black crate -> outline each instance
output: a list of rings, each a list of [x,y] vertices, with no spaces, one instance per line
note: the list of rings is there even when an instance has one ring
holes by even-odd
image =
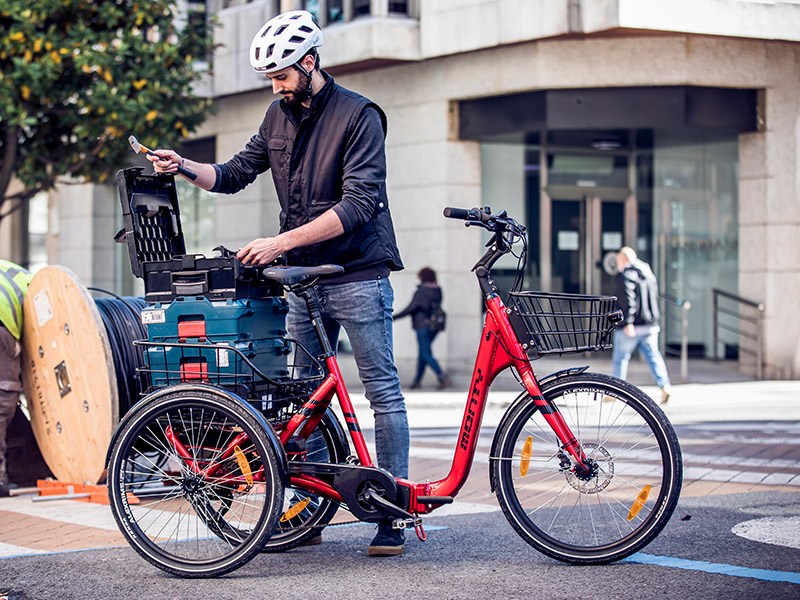
[[[152,303],[159,302],[169,302],[180,296],[202,296],[211,300],[224,299],[256,299],[282,295],[282,290],[279,284],[261,278],[262,266],[243,265],[236,257],[206,257],[202,255],[183,255],[164,261],[143,262],[143,277],[145,284],[145,300]]]
[[[276,283],[262,279],[261,274],[265,266],[244,265],[233,255],[222,251],[222,256],[187,255],[186,251],[174,178],[172,174],[143,174],[143,167],[134,167],[118,171],[117,177],[124,227],[115,237],[116,242],[127,244],[132,273],[144,280],[146,302],[169,302],[180,296],[202,296],[213,299],[263,298],[282,295],[282,288]]]

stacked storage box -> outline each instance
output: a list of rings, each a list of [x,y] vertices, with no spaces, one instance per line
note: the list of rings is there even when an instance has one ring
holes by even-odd
[[[146,359],[150,369],[152,386],[159,387],[184,381],[202,381],[224,386],[250,389],[265,377],[273,379],[283,379],[288,376],[287,359],[290,350],[285,338],[285,318],[287,307],[284,298],[211,300],[201,297],[178,297],[169,304],[157,303],[142,310],[142,320],[147,326],[149,341],[156,344],[147,347]]]
[[[285,379],[289,374],[287,358],[290,353],[285,330],[286,303],[279,285],[260,276],[265,266],[243,265],[232,252],[222,249],[219,257],[209,257],[186,253],[174,178],[171,174],[144,175],[142,167],[121,170],[117,175],[124,227],[115,237],[118,242],[127,244],[133,274],[144,279],[145,300],[150,304],[141,314],[148,331],[148,343],[143,346],[151,387],[156,388],[187,381],[205,382],[233,389],[245,398],[262,400],[265,379]]]

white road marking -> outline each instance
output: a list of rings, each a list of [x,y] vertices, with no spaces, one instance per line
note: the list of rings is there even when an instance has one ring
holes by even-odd
[[[793,516],[789,517],[767,517],[746,521],[738,524],[731,529],[733,533],[748,540],[791,548],[800,549],[800,516]]]

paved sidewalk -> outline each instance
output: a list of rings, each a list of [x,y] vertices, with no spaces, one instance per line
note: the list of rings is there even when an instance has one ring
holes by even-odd
[[[726,383],[692,383],[676,385],[672,399],[663,408],[678,430],[685,460],[683,497],[756,491],[800,492],[800,381],[734,381],[745,378],[730,372]],[[0,558],[47,552],[57,552],[125,545],[108,507],[71,500],[33,502],[30,495],[0,499]],[[447,474],[452,457],[452,450],[463,413],[467,388],[465,380],[452,391],[414,391],[406,394],[412,437],[411,477],[417,480],[438,479]],[[503,412],[518,394],[513,388],[514,382],[504,382],[500,391],[491,391],[472,475],[452,508],[452,512],[497,511],[497,503],[487,484],[486,466],[491,435]],[[372,420],[364,395],[356,392],[352,397],[363,428],[369,437]],[[657,387],[642,385],[644,391],[656,397]]]

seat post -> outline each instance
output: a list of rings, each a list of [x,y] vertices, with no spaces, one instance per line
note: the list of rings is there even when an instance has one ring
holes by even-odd
[[[317,283],[318,279],[312,281],[304,284],[292,286],[290,290],[305,301],[310,319],[315,330],[322,350],[322,354],[321,358],[325,359],[335,354],[328,338],[323,322],[319,304],[315,296],[310,293],[310,288]]]

